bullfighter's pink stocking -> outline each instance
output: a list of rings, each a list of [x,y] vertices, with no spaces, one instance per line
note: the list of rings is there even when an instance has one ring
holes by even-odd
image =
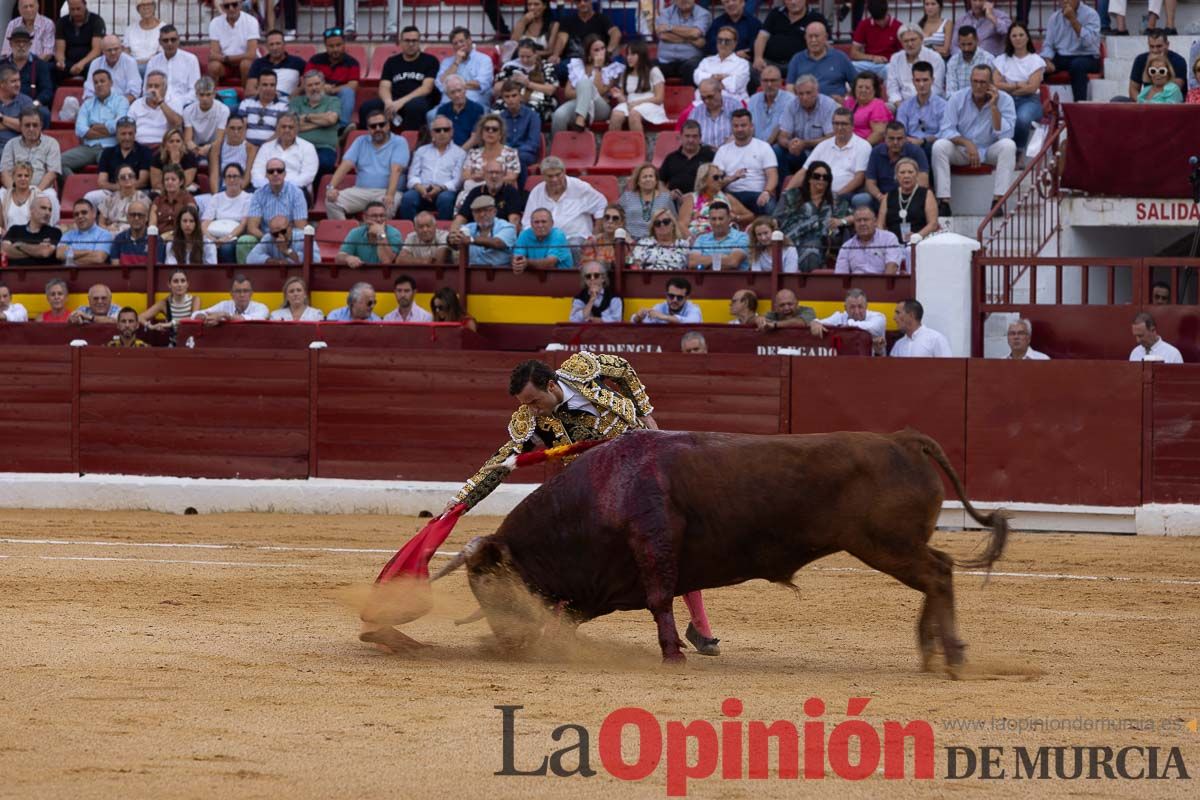
[[[713,638],[700,590],[684,594],[684,602],[688,609],[692,623],[700,634],[706,638]]]

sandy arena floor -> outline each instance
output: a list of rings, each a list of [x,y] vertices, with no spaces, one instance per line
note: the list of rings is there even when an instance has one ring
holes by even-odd
[[[870,697],[863,718],[880,730],[884,720],[928,720],[936,741],[934,780],[885,781],[882,771],[860,782],[723,779],[691,780],[691,797],[909,796],[1194,797],[1200,774],[1200,735],[1186,726],[1200,715],[1196,678],[1200,605],[1200,540],[1017,534],[991,582],[959,573],[956,578],[959,629],[969,646],[965,680],[918,672],[914,628],[920,595],[842,554],[808,567],[798,576],[799,594],[761,582],[707,593],[709,612],[725,652],[718,658],[691,657],[682,671],[661,668],[653,626],[646,612],[613,615],[581,627],[577,647],[520,661],[496,650],[485,623],[456,628],[451,621],[475,608],[462,573],[438,584],[439,611],[404,630],[433,646],[410,657],[387,656],[357,641],[355,613],[340,598],[370,581],[392,552],[422,523],[413,518],[6,511],[0,520],[0,637],[0,797],[245,797],[334,798],[666,797],[666,759],[644,782],[622,782],[605,771],[598,754],[601,722],[614,709],[637,705],[667,721],[720,720],[722,699],[741,698],[745,720],[805,722],[804,699],[823,698],[827,733],[846,717],[847,697]],[[1015,745],[1160,746],[1160,772],[1170,747],[1178,747],[1192,780],[1012,780]],[[554,750],[575,743],[576,733],[555,744],[550,731],[564,723],[580,724],[590,733],[591,778],[502,777],[502,719],[496,705],[523,705],[516,722],[516,767],[529,770]],[[948,746],[1003,746],[1004,780],[946,779]],[[1002,719],[1104,720],[1108,730],[990,730],[992,718]],[[961,557],[972,551],[981,534],[938,534],[938,545]],[[466,519],[447,547],[496,527],[498,519]]]

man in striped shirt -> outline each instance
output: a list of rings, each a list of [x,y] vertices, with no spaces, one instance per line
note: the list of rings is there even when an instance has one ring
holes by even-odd
[[[700,103],[691,107],[688,118],[698,123],[701,129],[701,143],[717,149],[732,137],[732,111],[745,107],[743,103],[723,95],[720,83],[712,79],[702,80],[699,87]]]
[[[265,70],[258,76],[257,96],[244,99],[239,106],[239,113],[246,118],[247,126],[246,138],[257,147],[275,135],[278,118],[289,110],[288,104],[277,93],[277,77],[273,70]]]

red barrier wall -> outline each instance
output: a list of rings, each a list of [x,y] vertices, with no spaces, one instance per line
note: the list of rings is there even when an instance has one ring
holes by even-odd
[[[0,392],[0,436],[3,470],[15,472],[73,472],[76,464],[73,452],[73,386],[72,349],[65,348],[0,347],[0,364],[4,364],[3,388]]]
[[[1146,447],[1148,451],[1144,479],[1146,502],[1167,503],[1200,503],[1200,368],[1156,365],[1147,365],[1149,376],[1147,382],[1150,411]]]

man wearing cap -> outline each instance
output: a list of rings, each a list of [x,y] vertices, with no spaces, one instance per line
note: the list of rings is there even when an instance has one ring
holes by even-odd
[[[10,20],[5,31],[3,42],[0,46],[0,56],[8,57],[11,53],[10,37],[16,29],[22,28],[32,33],[31,53],[37,58],[48,62],[54,60],[55,36],[55,25],[53,20],[38,13],[38,0],[18,0],[16,7],[17,14]]]
[[[116,131],[117,121],[126,116],[129,106],[126,98],[114,91],[111,77],[106,70],[98,69],[91,74],[95,93],[83,102],[75,121],[75,132],[81,144],[62,154],[63,176],[68,176],[90,165],[98,163],[104,148],[117,146]]]
[[[32,36],[30,31],[23,27],[18,27],[9,35],[8,43],[11,47],[11,52],[1,60],[0,64],[11,66],[18,72],[21,80],[21,93],[32,99],[43,119],[43,125],[48,125],[55,89],[49,64],[31,54]]]
[[[470,246],[469,259],[469,266],[508,266],[511,261],[511,252],[516,240],[516,231],[514,226],[506,220],[497,219],[495,199],[485,194],[475,198],[470,205],[474,221],[449,234],[448,241],[453,247]]]

